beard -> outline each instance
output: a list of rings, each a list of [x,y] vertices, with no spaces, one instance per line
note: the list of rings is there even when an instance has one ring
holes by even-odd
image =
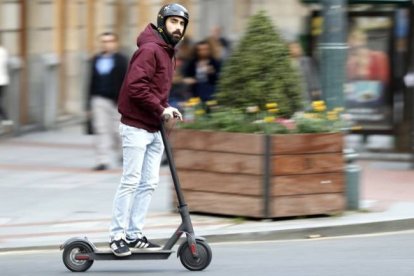
[[[167,34],[169,37],[169,38],[174,45],[176,45],[181,40],[183,36],[181,32],[179,31],[174,31],[173,33],[167,32]]]

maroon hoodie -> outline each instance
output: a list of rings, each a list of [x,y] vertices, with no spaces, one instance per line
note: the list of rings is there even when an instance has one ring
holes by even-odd
[[[167,100],[172,83],[174,48],[166,43],[157,32],[156,28],[153,24],[149,24],[139,36],[137,40],[137,45],[139,48],[132,57],[119,94],[118,105],[118,109],[122,116],[120,121],[127,125],[144,129],[150,132],[157,132],[160,128],[161,116],[164,108],[168,106]]]

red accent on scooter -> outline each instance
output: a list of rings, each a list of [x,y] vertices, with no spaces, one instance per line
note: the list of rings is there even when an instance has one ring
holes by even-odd
[[[75,257],[76,260],[81,260],[79,261],[84,260],[90,260],[90,259],[89,255],[87,255],[77,254]]]
[[[196,254],[196,245],[195,244],[191,244],[190,248],[192,253],[192,254]]]

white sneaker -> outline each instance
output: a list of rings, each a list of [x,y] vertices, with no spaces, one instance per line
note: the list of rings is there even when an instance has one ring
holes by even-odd
[[[2,120],[1,123],[3,126],[10,126],[14,125],[14,122],[11,120]]]

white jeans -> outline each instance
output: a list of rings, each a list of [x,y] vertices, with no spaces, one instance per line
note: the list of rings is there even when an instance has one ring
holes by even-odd
[[[119,120],[121,116],[118,112],[116,104],[112,100],[97,96],[92,96],[91,101],[91,107],[93,124],[95,135],[95,143],[96,161],[97,165],[109,165],[111,162],[112,151],[115,150],[116,156],[120,156],[120,141],[118,131]]]
[[[122,141],[123,153],[123,173],[120,184],[116,193],[113,205],[112,221],[110,227],[110,240],[114,239],[127,238],[132,240],[141,237],[145,218],[150,204],[153,192],[157,186],[159,181],[159,176],[160,164],[164,148],[160,131],[151,134],[145,130],[125,125],[121,123],[119,128]]]

